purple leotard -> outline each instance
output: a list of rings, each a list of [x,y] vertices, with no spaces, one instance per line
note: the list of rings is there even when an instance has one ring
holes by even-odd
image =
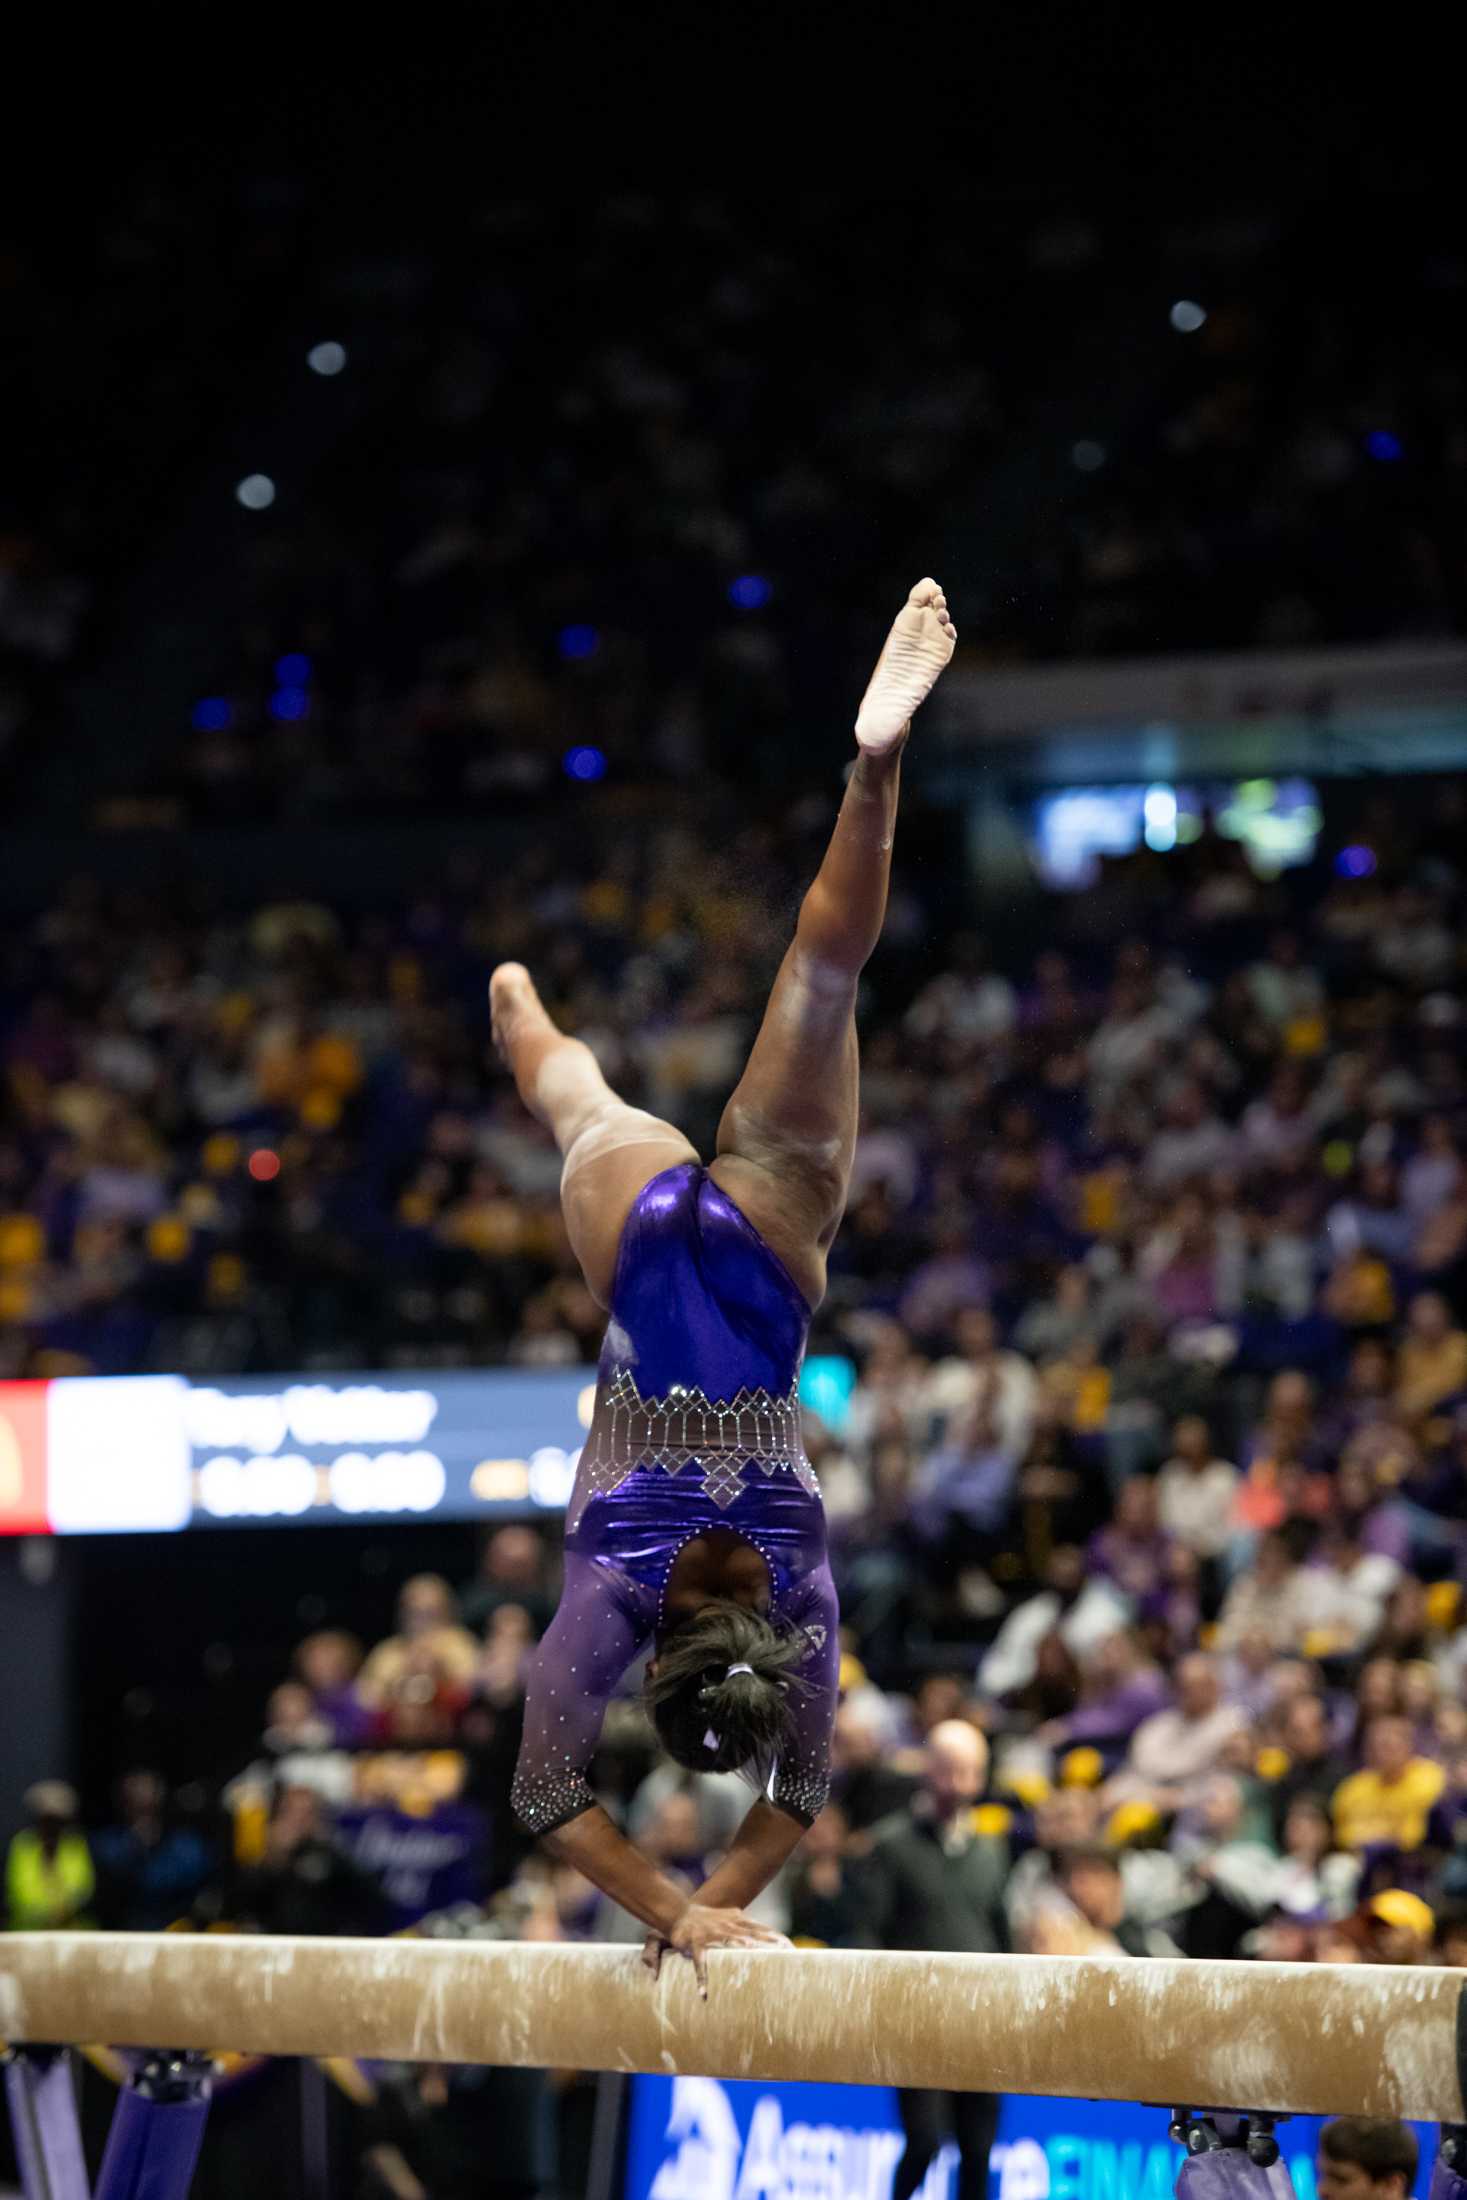
[[[808,1825],[825,1804],[839,1662],[838,1615],[819,1491],[802,1446],[796,1386],[809,1322],[809,1306],[785,1268],[702,1166],[686,1163],[652,1178],[630,1209],[620,1245],[593,1418],[568,1512],[563,1597],[532,1665],[523,1741],[514,1784],[515,1811],[531,1832],[548,1833],[594,1805],[587,1777],[608,1702],[630,1663],[657,1632],[672,1563],[687,1541],[714,1528],[731,1529],[757,1548],[770,1568],[771,1618],[808,1636],[792,1742],[777,1767],[771,1793],[776,1804]]]

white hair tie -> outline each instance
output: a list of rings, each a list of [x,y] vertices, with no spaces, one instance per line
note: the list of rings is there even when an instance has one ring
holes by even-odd
[[[754,1678],[754,1669],[750,1663],[733,1663],[727,1668],[725,1679],[732,1679],[736,1674],[745,1673]]]

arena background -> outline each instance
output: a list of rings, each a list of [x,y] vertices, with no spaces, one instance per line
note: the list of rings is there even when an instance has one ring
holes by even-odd
[[[862,1002],[866,1121],[805,1390],[850,1631],[838,1825],[779,1901],[816,1938],[855,1932],[862,1835],[908,1791],[926,1727],[959,1708],[995,1739],[990,1828],[1032,1869],[1054,1794],[1123,1860],[1130,1924],[1187,1952],[1463,1961],[1467,1326],[1461,835],[1467,789],[1465,251],[1448,173],[1451,112],[1405,30],[1364,50],[1210,23],[1163,35],[1038,15],[1027,26],[495,17],[451,52],[384,51],[318,24],[233,31],[192,57],[159,21],[98,30],[81,67],[62,25],[25,27],[0,248],[6,453],[0,489],[0,1510],[0,1786],[10,1922],[24,1923],[34,1783],[76,1789],[74,1913],[101,1922],[452,1928],[599,1935],[619,1928],[526,1856],[505,1807],[525,1648],[554,1603],[557,1522],[599,1328],[557,1228],[554,1157],[523,1119],[487,1044],[487,970],[515,953],[623,1084],[707,1143],[839,793],[853,705],[893,604],[920,570],[944,577],[963,642],[910,756],[891,921]],[[1371,1715],[1408,1716],[1424,1806],[1384,1842],[1339,1815],[1325,1867],[1282,1852],[1281,1795],[1336,1790],[1360,1768]],[[1217,1746],[1183,1798],[1128,1758],[1136,1720],[1197,1643],[1219,1657]],[[1078,1546],[1124,1623],[994,1665],[994,1640]],[[600,1769],[659,1855],[689,1866],[718,1823],[651,1789],[646,1730],[628,1705]],[[464,2109],[544,2134],[544,2190],[584,2190],[592,2087]],[[404,2108],[333,2101],[302,2190],[354,2192]],[[319,1798],[302,1838],[334,1859],[314,1912],[277,1864],[265,1823],[281,1775]],[[198,2189],[248,2190],[274,2076],[251,2072]],[[399,1595],[426,1575],[454,1600],[399,1638]],[[1328,1748],[1304,1766],[1290,1694],[1319,1699]],[[1206,1423],[1207,1491],[1173,1457],[1187,1416]]]

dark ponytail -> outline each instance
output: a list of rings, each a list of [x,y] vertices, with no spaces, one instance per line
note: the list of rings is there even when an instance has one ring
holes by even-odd
[[[764,1785],[791,1736],[795,1695],[805,1686],[794,1670],[808,1652],[808,1639],[798,1631],[778,1629],[762,1616],[727,1600],[714,1600],[665,1639],[645,1680],[644,1699],[663,1748],[686,1769],[705,1772],[747,1770]]]

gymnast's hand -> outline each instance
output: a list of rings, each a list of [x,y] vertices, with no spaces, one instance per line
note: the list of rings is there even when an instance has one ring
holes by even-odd
[[[651,1932],[643,1947],[642,1961],[655,1975],[659,1974],[662,1957],[669,1947],[691,1959],[701,1995],[708,1996],[706,1952],[714,1946],[745,1947],[767,1946],[786,1947],[792,1945],[784,1935],[751,1919],[741,1909],[713,1907],[694,1901],[688,1903],[666,1936]]]

